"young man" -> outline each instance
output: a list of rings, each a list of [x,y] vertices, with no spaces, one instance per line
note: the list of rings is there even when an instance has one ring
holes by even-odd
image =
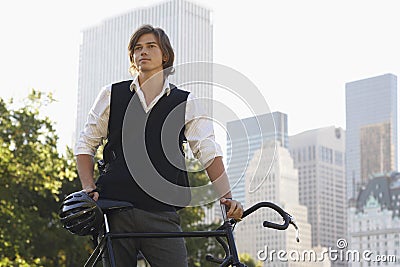
[[[151,187],[163,190],[158,183],[158,175],[172,184],[187,185],[187,173],[171,162],[164,150],[164,144],[177,144],[177,154],[182,153],[182,141],[187,140],[194,154],[205,167],[210,180],[214,182],[219,181],[222,185],[220,202],[229,207],[227,217],[240,219],[243,214],[243,209],[240,203],[232,199],[219,145],[215,143],[212,121],[204,119],[204,114],[199,104],[194,101],[192,94],[176,88],[168,82],[168,76],[171,72],[174,60],[174,53],[167,36],[162,29],[144,25],[137,30],[131,37],[128,48],[132,72],[135,79],[110,85],[103,88],[90,111],[86,125],[76,145],[77,167],[83,190],[89,193],[97,188],[99,192],[94,192],[90,194],[93,199],[104,198],[128,201],[134,204],[134,209],[110,215],[109,219],[111,230],[118,232],[172,232],[181,231],[179,217],[176,211],[180,206],[154,196],[141,185],[139,181],[156,181]],[[136,259],[139,249],[153,267],[162,266],[187,266],[185,245],[183,238],[155,239],[124,239],[113,242],[117,266],[136,266]],[[107,164],[106,173],[100,176],[96,184],[93,175],[94,164],[93,157],[103,138],[108,140],[103,152],[103,158]],[[174,114],[173,126],[166,135],[162,134],[169,114]],[[128,127],[128,134],[124,131],[123,127]]]

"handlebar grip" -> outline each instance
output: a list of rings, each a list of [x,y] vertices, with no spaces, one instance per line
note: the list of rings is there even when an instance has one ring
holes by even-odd
[[[288,228],[289,222],[285,220],[285,223],[281,225],[279,224],[274,223],[266,221],[263,222],[263,226],[266,227],[275,229],[280,230],[284,230]]]
[[[283,218],[284,222],[283,224],[278,224],[266,221],[263,222],[263,226],[266,227],[275,229],[279,230],[283,230],[287,229],[291,220],[290,215],[283,210],[282,208],[275,204],[271,202],[260,202],[251,207],[243,213],[242,219],[258,209],[263,207],[270,208],[276,211]]]

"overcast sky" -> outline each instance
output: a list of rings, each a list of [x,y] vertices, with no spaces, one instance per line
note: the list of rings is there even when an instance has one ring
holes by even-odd
[[[334,125],[345,129],[345,83],[352,81],[389,73],[400,75],[400,20],[397,1],[319,1],[315,0],[287,1],[199,1],[193,1],[213,10],[214,38],[214,61],[232,68],[247,76],[261,91],[272,111],[280,111],[288,114],[290,135],[311,129]],[[56,122],[62,145],[70,145],[75,124],[80,33],[85,27],[94,26],[104,19],[136,8],[151,5],[160,1],[126,0],[106,1],[101,0],[69,1],[10,1],[1,4],[0,13],[1,44],[0,55],[1,76],[0,81],[0,97],[7,99],[13,97],[17,100],[26,96],[31,88],[53,92],[59,102],[47,109],[46,113]]]

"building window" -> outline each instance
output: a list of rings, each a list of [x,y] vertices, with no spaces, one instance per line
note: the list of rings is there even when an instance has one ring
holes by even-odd
[[[312,159],[315,160],[315,153],[316,155],[315,150],[315,146],[313,146],[312,149]],[[400,195],[399,196],[400,198]]]
[[[339,151],[336,151],[335,149],[335,155],[334,153],[335,158],[334,160],[335,164],[335,165],[340,166],[344,165],[343,164],[343,153]]]

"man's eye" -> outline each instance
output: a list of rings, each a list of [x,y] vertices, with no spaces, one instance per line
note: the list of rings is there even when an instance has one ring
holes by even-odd
[[[141,47],[135,47],[134,50],[137,51],[141,49]]]

